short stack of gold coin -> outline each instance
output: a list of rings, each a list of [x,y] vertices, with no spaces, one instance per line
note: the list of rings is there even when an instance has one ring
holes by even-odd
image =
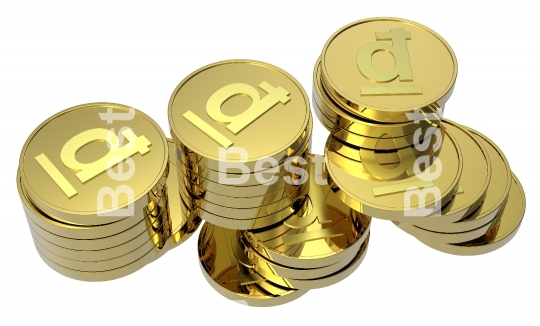
[[[453,51],[444,39],[428,28],[417,23],[395,18],[374,18],[355,22],[344,27],[331,36],[315,66],[313,95],[314,109],[319,119],[331,133],[326,144],[326,167],[331,186],[340,199],[354,209],[371,216],[392,221],[401,228],[432,248],[445,252],[461,255],[472,255],[493,251],[509,241],[516,232],[524,214],[525,202],[523,191],[516,177],[512,175],[504,155],[493,142],[481,134],[442,117],[443,109],[453,90],[457,74],[457,62]],[[504,209],[506,204],[512,206],[510,210]]]
[[[313,158],[309,153],[312,129],[312,122],[307,95],[298,82],[281,69],[264,63],[244,60],[235,60],[215,63],[197,70],[181,82],[172,95],[169,107],[169,117],[172,135],[175,140],[178,165],[182,167],[179,174],[181,193],[185,211],[206,220],[199,238],[199,253],[202,271],[209,283],[227,298],[250,305],[265,306],[281,304],[297,298],[308,290],[334,283],[350,274],[361,262],[366,252],[371,218],[353,211],[334,196],[327,185],[319,186],[308,169],[316,169],[310,164]],[[235,159],[245,167],[236,166],[237,171],[228,171],[222,167],[234,168]],[[321,177],[323,158],[317,157],[319,164]],[[220,151],[227,151],[231,156],[220,156]]]
[[[53,116],[41,124],[30,136],[22,150],[17,177],[17,184],[35,246],[43,260],[54,270],[71,278],[88,281],[100,281],[118,278],[134,272],[161,255],[169,248],[188,238],[195,230],[198,223],[176,215],[174,209],[179,203],[179,198],[168,198],[167,190],[172,180],[177,188],[178,180],[168,178],[170,168],[167,141],[161,129],[145,114],[123,105],[110,103],[91,103],[70,108]]]
[[[322,175],[322,164],[320,174],[316,173],[316,164],[311,164],[309,176],[309,191],[304,200],[298,202],[299,207],[292,216],[269,228],[242,231],[227,229],[207,223],[203,225],[199,240],[199,254],[204,275],[217,291],[229,299],[251,306],[271,306],[286,303],[299,297],[309,290],[332,285],[344,279],[357,269],[362,262],[367,252],[369,242],[371,218],[353,210],[342,202],[331,190]],[[323,162],[323,157],[316,157],[319,163]]]
[[[312,122],[307,95],[295,79],[280,69],[264,63],[244,60],[236,60],[215,63],[197,70],[183,80],[173,92],[169,105],[169,120],[176,150],[181,185],[180,193],[187,212],[195,210],[201,218],[218,226],[241,230],[267,227],[277,223],[294,213],[290,208],[293,202],[307,193],[309,185],[301,180],[303,176],[294,172],[308,165],[312,128]]]

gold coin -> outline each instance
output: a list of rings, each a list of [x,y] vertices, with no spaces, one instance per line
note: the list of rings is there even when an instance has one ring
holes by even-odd
[[[68,259],[54,254],[47,250],[41,243],[39,239],[33,237],[34,243],[40,254],[46,257],[50,261],[65,268],[81,272],[103,272],[118,269],[129,265],[150,254],[158,255],[161,250],[158,246],[154,245],[149,249],[143,246],[140,249],[114,259],[101,261],[80,261]]]
[[[209,172],[209,170],[196,172],[179,163],[180,169],[178,176],[183,182],[183,186],[189,191],[195,195],[202,195],[208,192],[221,196],[240,198],[267,196],[274,192],[282,190],[303,177],[307,174],[306,168],[310,162],[307,149],[301,156],[287,162],[283,167],[284,174],[280,172],[274,175],[271,173],[264,172],[256,173],[251,176],[242,173],[232,174],[221,174],[208,177],[208,173],[218,174],[218,172]],[[247,185],[245,181],[251,177],[254,185]]]
[[[183,194],[181,194],[182,206],[185,215],[194,215],[201,219],[218,226],[230,229],[241,230],[247,230],[265,228],[272,226],[289,217],[297,211],[296,205],[292,205],[276,213],[251,219],[240,219],[230,218],[210,213],[200,208],[192,203],[190,204],[186,203]]]
[[[491,177],[491,166],[488,155],[481,142],[473,134],[469,132],[463,127],[447,119],[443,119],[442,123],[446,130],[450,130],[458,142],[462,152],[463,162],[463,168],[460,180],[460,189],[450,203],[451,206],[444,213],[429,219],[425,219],[416,225],[422,228],[426,225],[443,225],[453,223],[463,219],[475,212],[484,201],[487,192]],[[484,225],[492,220],[486,219]],[[481,228],[479,225],[476,229]]]
[[[151,228],[160,226],[154,224],[150,225],[147,223],[155,218],[149,216],[148,211],[146,217],[135,225],[131,227],[126,226],[126,230],[112,235],[100,238],[99,234],[107,234],[110,232],[102,232],[109,226],[91,227],[77,227],[60,223],[45,216],[34,207],[27,199],[19,181],[18,185],[19,191],[29,226],[43,238],[62,247],[69,248],[75,250],[101,250],[113,248],[126,244],[134,239],[144,239],[143,235],[152,233]],[[163,207],[157,205],[152,209],[152,213],[156,216],[160,216],[160,212],[164,211]],[[95,236],[87,238],[73,238],[80,235],[87,236]],[[138,246],[133,241],[130,245]]]
[[[402,160],[405,161],[407,156],[412,156],[418,160],[421,156],[426,155],[433,156],[437,152],[433,150],[440,147],[440,143],[444,137],[443,129],[438,129],[437,131],[426,138],[422,140],[422,145],[414,145],[397,149],[385,150],[366,149],[356,145],[357,144],[337,133],[332,134],[329,138],[326,145],[330,150],[346,158],[359,162],[361,162],[362,156],[369,158],[374,156],[379,165],[400,163]]]
[[[81,251],[121,250],[124,248],[130,248],[135,249],[151,238],[154,234],[156,229],[160,227],[164,217],[163,214],[145,220],[140,222],[142,231],[140,232],[128,232],[129,230],[114,236],[94,239],[75,239],[63,237],[49,232],[33,222],[32,218],[26,214],[28,224],[32,231],[47,241],[53,243],[58,246],[72,250]]]
[[[347,265],[336,271],[323,277],[307,279],[280,278],[274,274],[270,273],[266,273],[262,274],[269,280],[283,286],[291,286],[297,289],[304,290],[309,290],[329,286],[338,283],[353,273],[361,264],[367,252],[369,240],[369,231],[366,239],[362,244],[360,248],[352,260],[347,260]],[[257,269],[258,272],[261,269]]]
[[[181,190],[187,199],[202,209],[212,212],[224,212],[225,216],[229,216],[233,214],[252,216],[252,211],[260,209],[270,211],[273,209],[278,210],[290,205],[298,197],[305,195],[309,186],[307,182],[298,185],[290,184],[284,188],[284,191],[275,191],[265,196],[255,197],[249,198],[252,200],[247,200],[247,198],[231,198],[224,204],[217,204],[210,201],[210,198],[215,199],[217,197],[205,194],[197,196],[187,191]],[[241,219],[242,217],[237,217]]]
[[[340,199],[352,208],[369,216],[401,222],[411,222],[423,220],[429,215],[438,213],[452,198],[458,189],[462,170],[462,155],[459,145],[450,131],[446,131],[446,135],[440,149],[440,154],[430,159],[428,168],[419,173],[405,169],[399,166],[391,170],[374,163],[370,169],[376,168],[379,175],[385,173],[386,177],[391,176],[408,175],[407,178],[392,181],[372,180],[353,176],[333,161],[329,154],[329,150],[325,149],[326,159],[326,167],[330,184]],[[362,161],[365,167],[366,162]]]
[[[517,177],[512,172],[512,182],[508,199],[504,209],[498,217],[499,221],[489,230],[483,236],[468,242],[451,244],[430,242],[423,242],[428,246],[434,249],[450,254],[467,256],[470,255],[478,255],[491,252],[500,248],[509,242],[517,233],[525,212],[526,203],[524,191]]]
[[[417,107],[421,112],[430,113],[435,108],[443,107],[450,96],[454,86],[457,74],[457,62],[453,51],[444,39],[432,30],[417,23],[397,18],[371,18],[352,23],[342,28],[332,35],[323,48],[321,59],[322,80],[328,93],[343,107],[354,114],[377,121],[395,123],[408,121],[407,113],[412,114]]]
[[[435,127],[430,127],[426,129],[417,129],[419,137],[414,134],[394,137],[391,135],[400,135],[400,132],[391,130],[393,128],[385,127],[382,123],[380,128],[376,133],[374,131],[375,137],[371,137],[354,133],[348,130],[352,124],[348,124],[341,119],[337,121],[340,125],[332,123],[329,118],[322,113],[319,113],[318,116],[320,121],[331,134],[335,138],[343,142],[367,149],[383,151],[395,151],[398,149],[406,147],[412,147],[416,144],[423,143],[426,139],[430,139],[434,137],[429,137],[438,129]],[[314,107],[317,112],[317,106],[315,103]]]
[[[198,250],[202,272],[209,284],[219,293],[225,297],[238,303],[253,306],[273,306],[283,304],[298,298],[307,292],[306,290],[298,290],[281,286],[267,280],[249,267],[249,260],[245,257],[240,249],[236,236],[237,231],[223,228],[205,223],[199,235]]]
[[[489,221],[485,225],[475,229],[457,233],[447,233],[435,232],[423,229],[412,224],[395,222],[393,223],[396,225],[402,230],[419,239],[423,242],[457,243],[470,241],[480,237],[485,234],[488,230],[492,228],[498,218],[494,217],[494,219]]]
[[[284,161],[268,162],[262,161],[263,163],[252,170],[242,171],[242,174],[246,174],[250,177],[247,181],[242,183],[241,186],[247,186],[259,183],[249,183],[253,180],[253,176],[259,174],[268,174],[272,172],[274,165],[278,168],[279,172],[283,172],[284,165],[291,160],[295,161],[299,157],[305,158],[305,154],[311,146],[311,140],[313,129],[313,120],[310,114],[308,125],[297,141],[298,144],[294,144],[295,151],[288,151],[287,156]],[[217,175],[225,173],[230,174],[239,173],[240,169],[235,167],[233,163],[231,167],[224,162],[218,165],[218,169],[214,169],[214,164],[206,158],[199,155],[184,145],[180,144],[176,148],[177,160],[182,163],[182,166],[196,173],[206,175]],[[215,178],[214,181],[218,182],[219,179]]]
[[[72,269],[62,266],[51,260],[36,246],[37,252],[45,263],[52,269],[62,275],[78,280],[95,282],[112,280],[126,276],[140,269],[149,263],[154,261],[166,252],[168,250],[159,250],[155,249],[144,256],[125,266],[111,270],[96,272],[81,271]]]
[[[212,223],[223,227],[237,229],[246,229],[240,225],[252,225],[252,223],[258,221],[258,225],[264,224],[264,227],[275,224],[290,216],[295,213],[294,203],[303,199],[303,194],[296,199],[285,200],[285,204],[271,204],[255,209],[238,209],[222,207],[217,207],[215,212],[204,209],[211,205],[204,201],[197,203],[192,202],[190,198],[181,191],[180,194],[185,207],[189,210],[194,211],[201,218]],[[234,223],[234,227],[229,223]],[[307,190],[307,187],[302,188]]]
[[[130,241],[118,246],[101,250],[75,250],[63,247],[40,236],[34,228],[30,225],[30,230],[34,239],[36,239],[41,249],[45,249],[48,252],[57,256],[76,261],[94,262],[99,261],[106,261],[115,259],[128,255],[128,257],[138,257],[147,252],[156,246],[156,241],[160,241],[159,237],[163,237],[162,230],[154,230],[150,229],[151,233],[145,233]]]
[[[228,208],[246,209],[247,208],[257,208],[272,204],[276,204],[280,205],[284,204],[283,200],[286,198],[294,198],[303,194],[304,185],[298,186],[287,184],[287,186],[263,196],[251,197],[231,197],[214,194],[210,192],[205,192],[203,195],[197,196],[188,191],[196,203],[202,201],[208,202],[213,206],[220,206]]]
[[[312,165],[310,172],[310,185],[308,193],[309,204],[307,208],[282,222],[289,228],[283,234],[279,227],[277,233],[274,229],[246,231],[243,234],[253,249],[268,260],[276,264],[289,267],[307,269],[328,266],[344,260],[351,261],[364,241],[369,229],[371,218],[361,214],[355,219],[356,214],[346,205],[333,193],[328,185],[319,185],[315,179],[316,168]],[[261,238],[271,240],[261,242]]]
[[[430,127],[437,127],[439,124],[439,116],[442,115],[442,110],[438,114],[436,110],[430,114],[422,114],[411,116],[408,122],[396,123],[382,123],[374,121],[352,114],[344,109],[327,94],[321,81],[320,62],[320,57],[315,66],[313,78],[314,83],[313,88],[313,107],[316,114],[320,120],[330,132],[336,127],[357,135],[374,138],[380,138],[384,137],[393,138],[400,138],[413,135],[419,129],[423,131],[428,131]]]
[[[502,151],[488,138],[484,135],[474,130],[467,127],[462,127],[470,132],[478,143],[482,145],[489,160],[491,170],[489,182],[483,203],[476,211],[455,223],[441,225],[424,221],[414,224],[424,229],[436,232],[453,233],[464,232],[478,228],[493,220],[502,210],[507,200],[510,189],[511,182],[511,172],[509,164]],[[474,161],[473,167],[478,166],[479,170],[482,171],[482,160]],[[454,197],[457,199],[464,194],[458,194]],[[469,182],[462,178],[460,182]],[[466,191],[466,187],[463,187],[464,191]],[[478,172],[479,175],[484,172]]]
[[[218,171],[220,163],[226,160],[238,160],[239,154],[231,155],[226,159],[223,154],[223,148],[231,147],[244,149],[246,157],[245,163],[252,172],[258,172],[255,168],[257,161],[263,158],[272,157],[279,162],[283,161],[303,143],[310,118],[309,102],[305,91],[295,79],[283,70],[265,63],[247,60],[232,60],[214,63],[197,70],[184,79],[173,92],[169,104],[169,121],[173,138],[179,147],[185,146],[198,155],[207,159],[205,166]]]
[[[53,116],[41,124],[31,135],[26,142],[21,153],[19,164],[22,182],[26,192],[33,202],[47,213],[71,224],[90,226],[109,224],[127,218],[134,221],[140,221],[144,215],[141,209],[148,204],[148,194],[167,173],[168,153],[165,136],[157,124],[143,113],[123,105],[108,103],[91,103],[70,108]]]
[[[179,191],[180,191],[180,181],[178,175],[179,171],[175,154],[176,150],[176,146],[172,140],[168,138],[167,142],[169,149],[169,174],[166,182],[167,192],[167,215],[169,220],[171,232],[168,240],[175,246],[180,244],[187,240],[198,228],[201,222],[200,218],[194,214],[185,215],[182,209],[182,204]]]

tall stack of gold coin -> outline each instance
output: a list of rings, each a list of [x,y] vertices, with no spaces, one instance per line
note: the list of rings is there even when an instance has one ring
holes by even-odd
[[[175,215],[180,198],[168,198],[167,190],[171,182],[177,189],[178,180],[168,178],[169,169],[174,170],[176,166],[168,164],[169,152],[167,141],[162,131],[153,120],[141,112],[123,105],[108,103],[91,103],[70,108],[53,116],[37,127],[26,142],[21,153],[17,178],[17,184],[32,236],[39,255],[53,270],[71,278],[88,281],[101,281],[122,277],[141,268],[161,255],[168,249],[188,238],[197,227],[198,222]]]
[[[299,83],[283,70],[265,63],[245,60],[232,60],[212,64],[197,70],[182,81],[173,93],[169,105],[169,118],[179,166],[180,192],[186,214],[193,214],[207,221],[203,226],[199,239],[199,254],[202,271],[209,283],[225,297],[248,305],[263,306],[282,304],[301,296],[308,290],[337,282],[355,269],[363,259],[368,245],[370,218],[352,210],[332,195],[327,184],[319,185],[307,170],[316,170],[310,164],[313,158],[309,153],[312,129],[312,120],[307,95]],[[323,159],[319,157],[315,161],[322,163]],[[323,173],[320,165],[319,177]]]
[[[313,98],[316,115],[331,133],[326,144],[326,166],[332,189],[350,207],[368,215],[391,221],[429,246],[444,252],[461,255],[473,255],[493,251],[508,242],[517,231],[524,214],[525,202],[523,190],[499,148],[484,135],[442,117],[443,109],[453,90],[457,74],[457,62],[453,51],[444,39],[432,30],[417,23],[395,18],[374,18],[355,22],[344,27],[331,36],[314,68]]]

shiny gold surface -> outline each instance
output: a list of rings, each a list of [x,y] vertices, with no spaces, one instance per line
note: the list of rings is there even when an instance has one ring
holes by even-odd
[[[184,214],[181,199],[179,195],[180,187],[180,181],[178,175],[179,171],[176,158],[175,151],[176,146],[172,140],[168,139],[169,155],[169,175],[166,182],[167,192],[167,213],[171,231],[168,240],[170,242],[175,246],[180,244],[187,240],[198,228],[202,220],[195,214]]]
[[[90,226],[103,225],[116,222],[126,218],[135,221],[140,221],[144,215],[142,210],[148,203],[148,194],[167,173],[168,151],[164,134],[154,121],[141,112],[123,105],[108,103],[93,103],[74,107],[61,112],[48,119],[37,128],[27,140],[22,150],[19,164],[24,188],[32,202],[48,214],[71,224]],[[51,175],[44,169],[36,158],[43,154],[62,176],[62,182],[67,182],[78,192],[72,196],[67,196]],[[103,207],[98,207],[99,196],[104,190],[112,192],[119,187],[130,187],[134,197],[129,199],[127,195],[120,195],[117,203],[103,199]],[[134,112],[131,120],[117,120],[110,123],[101,117],[111,109],[115,114]],[[115,180],[108,174],[117,173],[121,164],[123,174],[128,174],[129,169],[135,169],[128,180]],[[136,213],[134,216],[113,214],[129,206],[134,203]],[[124,142],[119,142],[117,134],[124,127],[120,138]]]
[[[451,132],[447,131],[438,158],[440,164],[431,164],[429,168],[416,175],[405,169],[405,171],[398,166],[395,170],[409,176],[405,179],[393,181],[371,180],[357,177],[350,174],[334,160],[327,149],[326,153],[326,164],[330,185],[339,198],[352,208],[367,215],[402,222],[418,221],[430,218],[425,216],[422,205],[428,208],[433,207],[439,202],[441,208],[450,201],[458,189],[462,170],[462,155],[458,144]],[[433,193],[428,194],[423,205],[417,196],[410,196],[410,202],[406,203],[406,192],[411,186],[420,189],[436,187],[441,195],[436,197]],[[432,174],[436,176],[441,164],[444,166],[444,173],[440,173],[436,179],[431,179]],[[381,170],[388,176],[394,170]],[[377,164],[376,168],[385,169]]]
[[[286,303],[296,299],[308,291],[284,287],[266,279],[250,267],[251,263],[240,249],[236,236],[237,231],[218,227],[205,222],[199,235],[198,250],[201,267],[204,275],[210,285],[219,293],[229,299],[242,304],[253,306],[272,306]]]
[[[511,182],[511,171],[507,160],[501,150],[488,138],[484,135],[470,128],[464,127],[471,133],[478,143],[482,145],[486,152],[491,166],[491,176],[484,200],[481,206],[475,211],[458,222],[444,225],[431,223],[428,221],[423,221],[415,224],[424,229],[436,232],[451,233],[467,232],[467,231],[479,228],[495,218],[503,208],[509,194]],[[481,174],[481,163],[477,163],[473,165],[473,169],[477,165],[479,169],[479,174]],[[466,194],[456,194],[456,199],[463,195]]]
[[[514,237],[518,230],[525,212],[526,203],[524,191],[519,181],[516,176],[512,173],[512,182],[509,195],[508,200],[503,210],[498,218],[498,222],[482,236],[469,242],[451,244],[419,240],[428,246],[443,252],[456,255],[478,255],[488,253],[498,249],[505,245]]]
[[[351,261],[358,251],[368,234],[371,221],[371,217],[354,212],[333,193],[328,185],[317,185],[315,177],[311,177],[309,190],[307,197],[309,204],[307,208],[292,216],[282,222],[284,227],[277,226],[270,230],[252,231],[245,231],[244,236],[254,250],[261,256],[270,261],[283,266],[305,269],[325,267],[344,260]],[[315,176],[315,168],[312,164],[310,174]]]
[[[474,134],[469,132],[466,127],[463,127],[447,119],[443,119],[442,124],[446,129],[451,131],[458,143],[462,152],[463,168],[460,180],[460,186],[462,191],[457,193],[447,209],[439,216],[432,219],[420,221],[417,225],[421,227],[425,225],[440,225],[453,223],[468,217],[475,212],[484,201],[491,178],[491,167],[490,158],[482,142]],[[491,186],[496,187],[501,185],[496,183]],[[486,219],[483,224],[487,224],[490,220]]]
[[[329,131],[333,131],[336,127],[354,134],[374,138],[398,138],[413,135],[419,128],[423,131],[427,131],[429,127],[436,127],[439,123],[439,117],[443,112],[437,112],[437,108],[433,108],[433,112],[417,115],[405,122],[397,123],[382,123],[359,116],[347,111],[341,104],[334,101],[327,93],[322,83],[322,79],[320,67],[320,57],[315,64],[313,76],[313,104],[314,110],[318,118]]]
[[[367,237],[358,251],[352,260],[347,260],[347,265],[337,271],[322,277],[307,279],[297,279],[289,278],[280,280],[287,281],[281,285],[289,285],[294,287],[294,288],[307,290],[320,288],[332,285],[341,281],[350,275],[359,267],[366,255],[369,241],[369,231]],[[264,276],[271,281],[276,281],[280,279],[275,274],[269,273],[265,273]],[[268,268],[269,265],[261,264],[257,270],[261,270],[260,266],[264,266],[266,267],[265,271],[273,267]]]
[[[186,147],[209,161],[204,165],[214,170],[219,170],[218,166],[221,159],[218,152],[221,146],[227,147],[231,146],[245,149],[248,154],[247,164],[253,172],[256,160],[266,157],[273,157],[281,162],[298,148],[290,147],[296,143],[301,144],[302,137],[310,118],[309,103],[306,93],[298,82],[291,76],[279,68],[261,62],[245,60],[231,60],[214,63],[197,70],[183,80],[174,91],[169,104],[169,122],[171,126],[171,132],[176,143]],[[226,144],[216,140],[211,129],[229,140]],[[199,117],[201,121],[189,120],[185,115],[188,111]],[[276,131],[276,124],[281,127]],[[259,146],[262,142],[266,146]]]
[[[352,23],[342,28],[332,35],[323,48],[321,59],[322,79],[330,95],[345,108],[352,113],[377,121],[395,123],[410,121],[405,114],[411,113],[417,108],[424,112],[431,112],[433,107],[443,107],[452,92],[457,74],[457,62],[453,51],[443,38],[429,28],[414,22],[396,18],[371,18]]]

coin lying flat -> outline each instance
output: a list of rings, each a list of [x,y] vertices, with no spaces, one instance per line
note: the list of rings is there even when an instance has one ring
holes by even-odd
[[[242,304],[253,306],[272,306],[286,303],[296,299],[308,291],[283,287],[266,279],[249,267],[250,263],[240,250],[235,230],[226,229],[207,223],[203,225],[199,236],[198,251],[202,272],[210,285],[219,293],[229,299]]]
[[[184,79],[173,92],[169,105],[169,121],[174,139],[179,147],[185,146],[199,156],[206,159],[205,167],[219,171],[220,162],[227,161],[220,153],[225,148],[234,147],[245,149],[245,164],[252,172],[256,172],[255,165],[259,159],[271,157],[281,162],[299,147],[303,141],[310,118],[309,102],[306,93],[298,82],[283,70],[262,62],[243,60],[231,60],[211,64],[196,71]],[[238,154],[234,153],[229,160],[238,159]]]
[[[315,64],[313,79],[314,83],[313,90],[313,105],[316,115],[326,128],[333,133],[347,134],[349,138],[354,139],[353,136],[362,136],[366,138],[375,138],[379,140],[373,149],[386,149],[399,148],[415,144],[413,135],[421,129],[423,136],[428,136],[435,130],[431,127],[437,127],[440,121],[439,119],[442,112],[442,108],[439,113],[437,110],[429,114],[423,114],[419,113],[408,117],[408,121],[400,123],[382,123],[363,118],[357,115],[352,114],[346,110],[343,106],[333,100],[327,93],[321,80],[320,59]],[[358,145],[369,146],[367,142],[360,137],[357,138],[360,139],[355,141]],[[423,138],[419,137],[416,141],[417,144]]]
[[[321,59],[322,80],[332,98],[353,114],[381,122],[398,123],[408,121],[407,113],[412,114],[417,107],[420,112],[430,113],[435,108],[443,107],[452,92],[457,74],[457,62],[453,51],[444,39],[429,28],[414,22],[396,18],[372,18],[352,23],[342,28],[332,35],[323,48]]]
[[[71,224],[92,226],[113,223],[126,218],[142,220],[141,216],[133,215],[130,207],[134,206],[138,209],[146,205],[147,195],[158,183],[167,172],[168,158],[168,150],[165,137],[161,129],[145,114],[123,105],[108,103],[93,103],[74,107],[58,113],[40,125],[32,134],[24,145],[19,162],[22,183],[30,199],[40,208],[51,215]],[[113,196],[117,203],[110,200]]]

